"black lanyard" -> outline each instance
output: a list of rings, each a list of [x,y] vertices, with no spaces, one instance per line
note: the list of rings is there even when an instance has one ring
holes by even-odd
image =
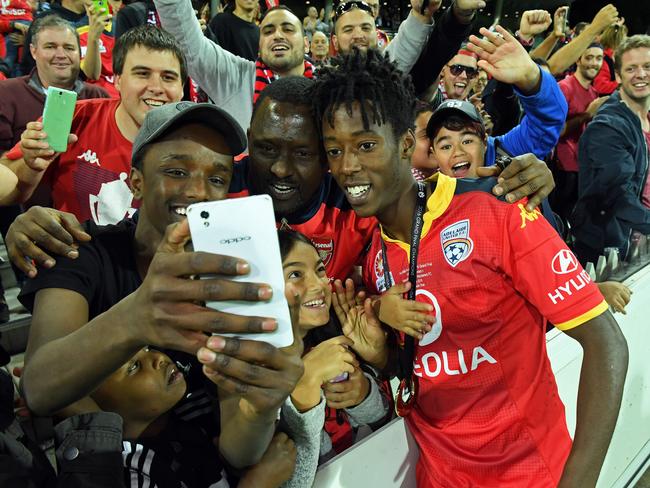
[[[418,187],[417,190],[416,205],[412,220],[412,229],[410,245],[409,279],[411,286],[407,296],[409,300],[415,300],[416,294],[417,260],[422,229],[423,227],[423,218],[426,205],[426,189],[425,184],[421,182],[417,182]],[[405,335],[403,346],[398,348],[398,376],[400,380],[411,379],[413,371],[413,363],[415,352],[415,343],[413,337]],[[391,288],[394,284],[391,278],[387,252],[385,243],[382,237],[381,241],[382,251],[382,257],[387,289]]]

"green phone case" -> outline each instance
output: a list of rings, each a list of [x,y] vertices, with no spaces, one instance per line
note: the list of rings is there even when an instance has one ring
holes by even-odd
[[[93,0],[93,4],[95,8],[95,13],[98,14],[103,9],[108,15],[109,11],[109,8],[107,0]]]
[[[70,132],[77,96],[75,92],[49,86],[47,92],[47,96],[43,112],[43,129],[47,136],[47,140],[52,149],[58,152],[65,152],[67,149],[67,143]]]

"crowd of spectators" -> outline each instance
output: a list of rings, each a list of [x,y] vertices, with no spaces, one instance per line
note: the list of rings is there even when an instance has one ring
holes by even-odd
[[[21,289],[19,299],[32,316],[19,389],[0,373],[0,485],[13,486],[310,487],[319,466],[398,414],[404,416],[420,448],[417,486],[595,486],[616,423],[627,367],[627,345],[612,313],[624,313],[632,293],[620,282],[595,283],[583,267],[612,249],[625,261],[650,231],[650,35],[630,35],[614,4],[603,7],[590,22],[568,25],[568,8],[523,11],[517,31],[474,26],[484,0],[457,0],[443,10],[441,0],[412,0],[408,14],[379,0],[337,1],[331,10],[305,5],[303,18],[277,1],[233,0],[211,14],[210,4],[181,0],[60,0],[52,2],[6,0],[0,8],[0,228]],[[190,204],[265,194],[272,198],[286,288],[239,281],[252,265],[236,257],[193,252],[186,216]],[[545,348],[545,331],[553,325],[579,342],[584,351],[575,437],[571,440]],[[283,290],[291,313],[294,343],[285,349],[245,338],[247,333],[272,333],[278,326],[276,318],[232,315],[206,306],[206,302],[260,302]],[[41,118],[50,87],[75,92],[77,99],[66,151],[52,149]],[[13,414],[14,393],[31,415],[54,419],[56,471]],[[11,319],[0,282],[0,324]]]

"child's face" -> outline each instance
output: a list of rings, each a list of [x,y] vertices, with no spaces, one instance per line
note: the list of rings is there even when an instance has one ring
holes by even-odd
[[[183,397],[186,389],[185,379],[171,359],[161,352],[144,348],[137,353],[125,364],[102,383],[92,396],[102,410],[115,412],[121,415],[126,423],[130,420],[147,421],[152,421],[168,411]]]
[[[297,293],[301,298],[301,303],[299,315],[299,326],[305,332],[313,328],[327,324],[329,320],[329,312],[331,304],[331,291],[324,264],[315,248],[307,243],[297,242],[283,261],[283,266],[285,281],[285,293],[289,298]]]

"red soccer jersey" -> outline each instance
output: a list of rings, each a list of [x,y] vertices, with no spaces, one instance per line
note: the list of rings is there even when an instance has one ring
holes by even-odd
[[[591,102],[598,98],[598,94],[592,86],[586,89],[583,87],[574,75],[570,75],[559,82],[558,84],[567,101],[568,107],[568,113],[567,118],[584,113]],[[578,172],[578,143],[586,124],[578,131],[561,137],[557,146],[557,157],[560,168],[565,171]]]
[[[8,24],[12,21],[33,21],[33,15],[31,7],[26,0],[3,0],[0,4],[0,25],[2,25],[0,32],[6,33],[10,33]]]
[[[560,238],[538,211],[527,213],[522,202],[508,204],[490,195],[491,180],[456,180],[440,174],[429,179],[436,186],[427,203],[418,259],[417,300],[433,304],[437,321],[416,347],[414,372],[419,378],[420,388],[416,406],[406,420],[421,450],[417,471],[418,487],[549,487],[557,485],[571,447],[564,410],[546,353],[545,340],[546,318],[563,330],[575,327],[608,310],[603,297]],[[364,280],[370,290],[383,291],[386,284],[380,241],[383,235],[376,231],[364,270]],[[387,248],[389,269],[396,283],[408,280],[409,245],[383,237]]]
[[[120,95],[114,85],[114,77],[112,65],[112,53],[115,41],[113,36],[104,31],[99,38],[99,46],[101,62],[101,70],[99,80],[87,80],[88,83],[96,84],[105,89],[112,98],[120,98]],[[85,58],[87,50],[89,26],[86,25],[77,29],[79,34],[81,50],[81,60]]]
[[[73,144],[48,167],[42,182],[51,188],[53,208],[72,213],[82,222],[91,219],[98,225],[113,224],[134,213],[139,204],[133,197],[128,182],[131,166],[131,157],[132,143],[124,137],[117,126],[115,113],[120,101],[115,99],[91,99],[78,102],[76,106],[71,129],[71,133],[78,135],[78,141]],[[6,154],[11,159],[22,158],[19,144]]]
[[[366,248],[377,225],[377,219],[358,217],[347,201],[344,194],[328,172],[318,193],[301,215],[293,215],[289,221],[285,220],[277,222],[278,227],[284,226],[302,233],[311,239],[326,267],[327,274],[331,281],[335,279],[345,280],[352,273],[354,266],[361,263],[363,253]],[[234,165],[233,179],[230,188],[229,198],[249,196],[248,185],[248,169],[249,159],[246,157]]]

